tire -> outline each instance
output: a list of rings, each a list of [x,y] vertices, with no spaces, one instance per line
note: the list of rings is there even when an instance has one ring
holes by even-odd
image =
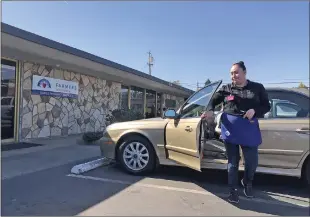
[[[154,171],[156,164],[156,157],[154,149],[152,145],[148,140],[140,136],[131,136],[125,139],[125,140],[120,146],[118,150],[118,159],[121,166],[124,171],[130,174],[135,175],[144,175],[146,174]],[[132,149],[132,146],[135,150],[138,146],[139,151],[141,152],[138,152]],[[128,156],[127,158],[125,157]]]
[[[304,175],[304,179],[305,183],[310,190],[310,158],[308,158],[305,166]]]

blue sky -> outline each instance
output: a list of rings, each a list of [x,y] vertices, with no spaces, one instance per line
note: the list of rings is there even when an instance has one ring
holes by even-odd
[[[303,81],[307,86],[309,82],[309,11],[308,2],[279,1],[271,2],[264,1],[256,2],[247,2],[243,1],[229,2],[224,1],[218,2],[205,1],[187,2],[183,1],[177,2],[160,1],[156,2],[107,2],[103,1],[83,2],[60,1],[30,2],[16,1],[12,2],[2,2],[2,21],[26,30],[122,64],[147,73],[147,53],[150,49],[155,59],[152,75],[169,81],[178,80],[186,87],[194,89],[198,80],[202,84],[208,77],[211,81],[222,79],[226,82],[230,80],[229,71],[232,63],[240,60],[244,61],[248,69],[248,78],[261,82],[269,86],[275,86],[267,83]],[[296,86],[299,84],[289,84],[289,86]]]

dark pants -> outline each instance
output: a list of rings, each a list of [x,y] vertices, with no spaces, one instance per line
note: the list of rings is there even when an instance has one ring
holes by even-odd
[[[225,144],[227,153],[228,161],[227,170],[228,168],[228,182],[230,189],[236,189],[238,184],[238,174],[239,164],[240,158],[239,145],[231,144]],[[258,163],[258,147],[249,147],[241,146],[245,162],[244,180],[243,178],[243,180],[245,185],[252,184]]]

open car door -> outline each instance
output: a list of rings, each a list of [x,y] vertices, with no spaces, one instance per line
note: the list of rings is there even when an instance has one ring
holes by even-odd
[[[205,110],[214,94],[220,85],[221,85],[222,81],[220,80],[209,85],[203,88],[192,95],[177,112],[177,116],[169,121],[166,127],[166,138],[165,149],[167,158],[181,164],[196,170],[201,171],[201,158],[203,150],[201,139],[201,120],[200,116]]]

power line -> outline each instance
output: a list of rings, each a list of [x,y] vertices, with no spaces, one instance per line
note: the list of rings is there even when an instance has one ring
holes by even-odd
[[[291,82],[290,81],[286,82],[262,82],[260,83],[267,84],[298,84],[302,81],[295,82]],[[223,84],[227,84],[232,82],[223,82]],[[308,82],[303,82],[302,83],[306,83]]]
[[[264,84],[294,84],[297,83],[298,84],[301,83],[300,81],[299,82],[271,82],[271,83],[264,83]],[[302,82],[303,83],[303,82]],[[306,82],[305,83],[306,83]]]
[[[296,84],[303,83],[309,86],[309,79],[305,79],[289,78],[288,79],[284,79],[276,81],[264,81],[254,80],[261,83],[265,85],[279,85]],[[178,82],[178,86],[179,85],[186,87],[190,89],[195,89],[197,90],[202,88],[206,85],[204,84],[206,83],[197,81],[196,83],[182,82]],[[231,83],[231,81],[227,80],[223,80],[223,81],[222,85]]]
[[[309,80],[305,81],[307,80],[300,80],[296,81],[280,81],[278,82],[274,81],[276,82],[268,81],[256,81],[261,83],[264,84],[287,84],[302,83],[300,82],[305,83],[309,83]],[[223,84],[227,84],[232,82],[231,81],[223,81]],[[205,84],[203,83],[198,83],[203,85]]]
[[[285,80],[309,80],[310,78],[295,78],[293,79],[291,78],[287,79],[282,79]]]
[[[141,71],[144,72],[146,71],[144,71],[147,66],[147,64],[146,62],[142,68],[141,66]]]
[[[306,83],[310,81],[308,80],[297,80],[296,78],[296,81],[280,81],[281,84],[281,82],[291,83],[295,83],[306,82]],[[179,84],[190,85],[195,85],[196,87],[197,83],[193,83],[179,82]],[[255,80],[255,81],[265,83],[279,83],[279,82],[275,81],[276,82],[270,81],[259,81]],[[225,80],[223,80],[223,83],[231,83],[231,81]],[[205,82],[197,82],[200,84],[205,84]]]
[[[206,84],[197,82],[196,84],[192,83],[194,84],[185,84],[179,83],[179,85],[189,88],[189,89],[198,90],[204,87],[205,85]],[[279,85],[296,84],[300,84],[300,82],[266,82],[262,84],[267,85]],[[222,85],[224,85],[229,83],[231,82],[223,82]],[[301,82],[304,83],[307,85],[307,82]],[[309,86],[309,83],[308,84]]]

